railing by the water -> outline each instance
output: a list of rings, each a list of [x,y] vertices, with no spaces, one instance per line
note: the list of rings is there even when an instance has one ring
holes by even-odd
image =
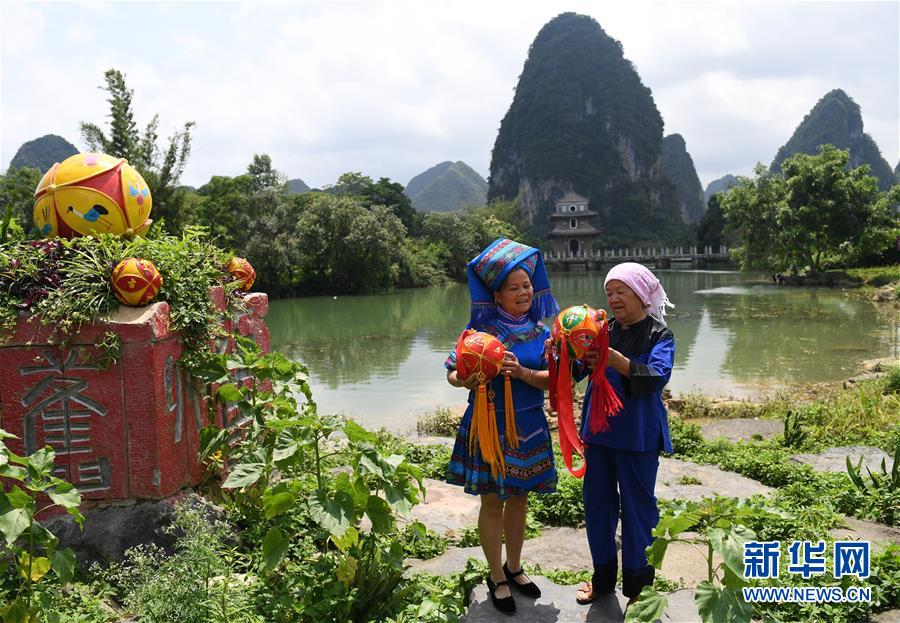
[[[544,252],[545,262],[550,265],[584,264],[588,266],[624,262],[652,263],[660,267],[665,267],[673,262],[682,262],[702,265],[711,260],[729,260],[730,256],[726,245],[712,246],[645,247],[631,248],[604,249],[600,250],[592,249],[586,251],[582,249],[577,252],[557,252],[551,249]]]

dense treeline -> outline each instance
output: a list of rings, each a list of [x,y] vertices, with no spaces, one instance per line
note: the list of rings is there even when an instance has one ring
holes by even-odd
[[[726,240],[743,268],[818,272],[824,269],[889,264],[900,261],[900,219],[897,214],[900,203],[900,185],[895,185],[887,191],[879,192],[877,179],[868,165],[849,168],[849,151],[822,144],[817,155],[796,154],[781,163],[782,173],[775,173],[760,163],[756,168],[754,178],[741,177],[736,185],[726,192],[713,195],[698,231],[698,240],[703,244],[717,244]]]
[[[455,213],[417,213],[402,186],[385,177],[376,181],[358,172],[344,173],[335,184],[322,190],[299,194],[289,189],[286,177],[273,168],[269,155],[254,155],[244,174],[235,177],[215,176],[197,190],[180,185],[180,178],[190,154],[193,122],[187,122],[161,148],[158,144],[159,119],[157,115],[140,131],[133,115],[133,91],[127,87],[123,73],[111,68],[104,74],[110,109],[105,129],[94,123],[81,123],[82,138],[89,149],[128,159],[142,174],[152,189],[154,226],[175,233],[190,225],[205,226],[216,244],[248,259],[257,271],[257,287],[277,296],[312,294],[385,292],[398,287],[428,286],[465,278],[465,263],[499,235],[523,239],[524,227],[515,201],[498,201],[486,206],[474,206]],[[0,226],[36,238],[32,223],[33,193],[43,172],[24,166],[0,177]]]

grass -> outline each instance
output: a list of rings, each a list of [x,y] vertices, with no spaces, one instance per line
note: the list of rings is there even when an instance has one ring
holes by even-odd
[[[454,413],[451,409],[444,407],[439,407],[433,413],[424,415],[417,420],[416,430],[419,435],[431,435],[449,437],[455,437],[457,433],[462,415],[461,413]]]
[[[900,264],[865,268],[853,268],[846,271],[850,276],[862,279],[865,285],[876,287],[884,286],[894,282],[900,281]]]

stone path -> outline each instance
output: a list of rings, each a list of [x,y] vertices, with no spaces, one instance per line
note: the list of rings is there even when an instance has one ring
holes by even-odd
[[[431,479],[425,479],[424,484],[426,488],[426,502],[414,507],[411,514],[413,520],[419,520],[430,529],[451,539],[460,537],[463,527],[477,525],[480,503],[480,497],[465,493],[462,487]]]
[[[900,609],[896,609],[894,610],[887,611],[871,616],[871,623],[900,623]]]
[[[791,456],[793,460],[811,465],[817,472],[846,472],[846,458],[849,454],[852,463],[856,465],[862,457],[863,460],[863,471],[865,475],[865,466],[874,472],[880,471],[882,459],[884,459],[888,471],[892,470],[893,460],[889,455],[879,448],[870,446],[844,446],[831,448],[818,454],[799,454]]]
[[[748,497],[755,494],[768,495],[775,490],[756,481],[732,472],[725,471],[715,466],[699,464],[661,456],[658,470],[655,494],[658,498],[697,501],[703,497],[718,494],[731,496]],[[688,484],[693,479],[699,480],[701,484]]]
[[[530,623],[551,623],[562,622],[569,623],[618,622],[623,621],[627,599],[618,592],[614,595],[610,595],[588,606],[578,605],[575,600],[576,586],[563,586],[555,584],[543,577],[535,576],[531,578],[541,587],[543,595],[537,601],[515,593],[517,609],[516,617],[510,617],[497,611],[490,602],[487,588],[483,583],[475,588],[467,615],[461,617],[461,621],[468,623],[507,623],[512,620],[526,621]],[[692,590],[681,590],[670,594],[668,607],[662,619],[663,623],[693,623],[702,621],[697,613]]]
[[[784,429],[784,423],[779,420],[770,420],[751,418],[734,418],[713,420],[700,426],[701,433],[705,440],[711,441],[719,438],[723,438],[733,442],[753,440],[756,436],[766,439],[782,434]]]
[[[876,547],[883,547],[891,543],[900,545],[900,528],[888,526],[878,523],[845,516],[846,528],[835,528],[829,531],[835,539],[849,539],[868,540]]]

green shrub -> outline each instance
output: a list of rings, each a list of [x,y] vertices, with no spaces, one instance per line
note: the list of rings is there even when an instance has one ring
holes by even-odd
[[[416,426],[417,433],[421,435],[432,435],[448,437],[456,437],[462,416],[460,413],[455,413],[450,408],[440,407],[435,410],[434,413],[424,415],[418,419]]]
[[[900,393],[900,366],[892,366],[887,372],[884,382],[884,394],[895,394]]]
[[[686,422],[679,417],[669,417],[669,427],[670,437],[675,455],[693,456],[705,443],[701,433],[700,428],[697,424]]]
[[[427,560],[443,554],[448,549],[448,541],[444,536],[440,535],[429,529],[419,521],[411,523],[398,533],[396,538],[403,548],[406,557]]]
[[[551,494],[534,494],[529,497],[529,508],[535,519],[544,525],[576,527],[584,523],[584,511],[582,495],[582,480],[572,477],[563,467],[559,471],[559,479],[556,492]],[[564,464],[559,459],[558,465]]]

